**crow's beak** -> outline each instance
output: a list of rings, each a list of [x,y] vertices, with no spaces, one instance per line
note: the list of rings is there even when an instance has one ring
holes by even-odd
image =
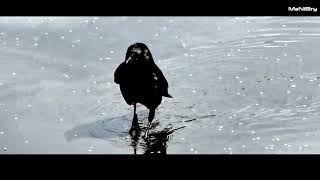
[[[131,56],[129,58],[125,60],[126,64],[132,59]]]

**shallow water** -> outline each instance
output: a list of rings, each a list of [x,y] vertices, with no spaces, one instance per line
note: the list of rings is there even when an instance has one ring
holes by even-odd
[[[319,153],[320,121],[320,65],[318,47],[320,43],[320,18],[316,17],[0,17],[0,153],[95,153],[132,154],[134,150],[128,131],[131,125],[133,109],[126,104],[121,95],[118,85],[113,82],[113,73],[118,64],[123,61],[127,47],[137,41],[147,43],[156,62],[166,76],[170,86],[169,91],[174,99],[164,99],[156,112],[155,127],[153,131],[156,140],[160,140],[168,154],[237,153]],[[142,106],[138,106],[138,114],[141,126],[145,128],[148,111]],[[138,153],[142,153],[153,147],[141,138],[136,147]],[[186,127],[175,131],[169,131],[181,127]]]

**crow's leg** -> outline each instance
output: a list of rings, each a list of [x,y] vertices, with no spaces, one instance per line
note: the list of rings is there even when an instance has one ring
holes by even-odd
[[[138,122],[138,120],[136,112],[136,103],[134,103],[134,114],[131,128],[129,132],[129,133],[131,136],[132,141],[131,144],[134,149],[134,155],[138,154],[137,153],[137,146],[139,142],[140,132],[141,132]],[[136,133],[133,133],[134,132]]]
[[[129,134],[132,135],[133,131],[136,131],[136,135],[138,135],[140,132],[140,128],[138,122],[138,118],[136,112],[136,103],[134,103],[134,115],[133,117],[131,129],[130,128]]]
[[[150,109],[148,119],[148,123],[147,130],[145,136],[145,138],[147,138],[149,133],[149,130],[151,126],[151,122],[153,121],[155,114],[155,109],[151,108]]]

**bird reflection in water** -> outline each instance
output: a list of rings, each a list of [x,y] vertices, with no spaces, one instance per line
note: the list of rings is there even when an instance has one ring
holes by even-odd
[[[139,130],[136,130],[131,136],[130,134],[131,140],[131,145],[134,149],[134,153],[136,156],[138,148],[140,148],[143,150],[143,154],[167,154],[167,144],[170,140],[172,137],[173,133],[177,130],[184,128],[185,126],[177,128],[167,127],[166,127],[161,130],[155,130],[149,131],[149,135],[147,137],[145,136],[141,137],[141,131],[147,131],[147,127],[143,127]],[[160,124],[156,122],[151,125],[151,129],[153,129]]]

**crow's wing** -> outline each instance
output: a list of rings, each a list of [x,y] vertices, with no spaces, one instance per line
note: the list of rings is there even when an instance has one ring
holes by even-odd
[[[168,92],[168,83],[165,77],[159,67],[155,64],[154,65],[153,72],[154,72],[157,78],[157,83],[159,86],[161,90],[163,96],[172,98],[172,97]]]
[[[118,84],[120,84],[122,82],[123,78],[124,77],[126,72],[125,69],[125,62],[122,62],[117,68],[115,71],[114,76],[114,82]]]

